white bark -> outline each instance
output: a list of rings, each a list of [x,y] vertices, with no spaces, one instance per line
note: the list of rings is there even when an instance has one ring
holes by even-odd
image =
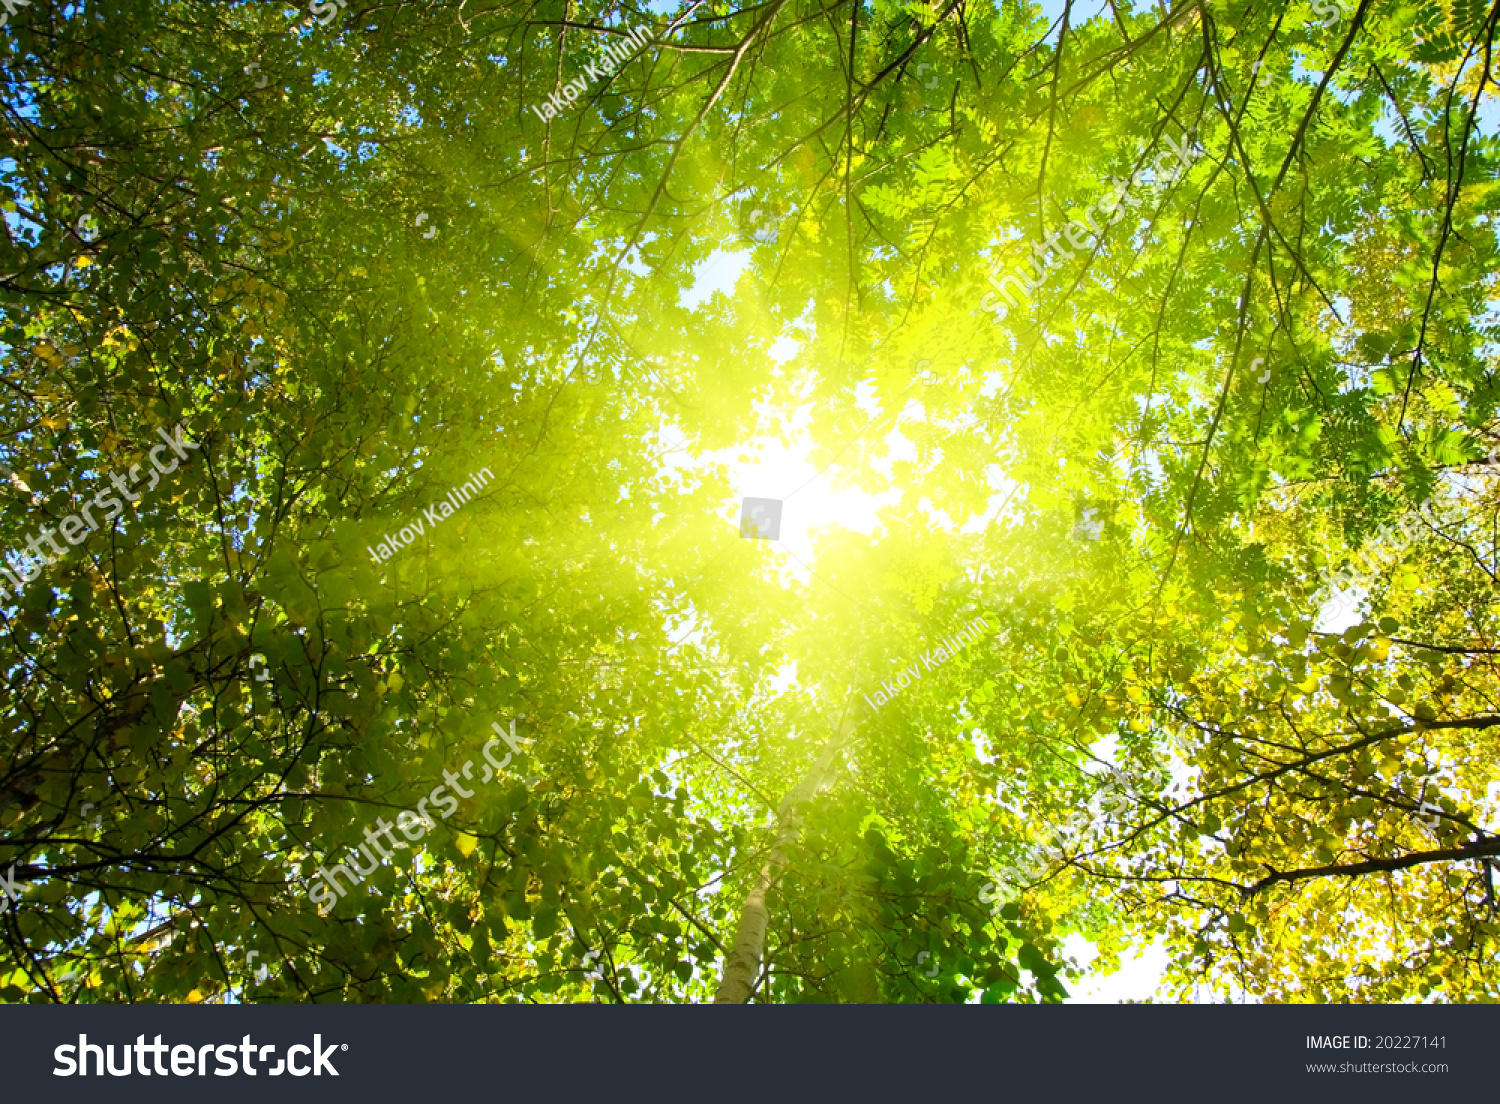
[[[836,757],[852,737],[855,727],[847,712],[837,732],[826,744],[812,768],[784,800],[778,811],[775,839],[768,858],[747,895],[737,926],[734,942],[726,958],[714,1004],[743,1004],[749,1001],[759,974],[770,916],[766,900],[779,877],[785,861],[785,849],[794,841],[800,828],[797,806],[831,786]]]

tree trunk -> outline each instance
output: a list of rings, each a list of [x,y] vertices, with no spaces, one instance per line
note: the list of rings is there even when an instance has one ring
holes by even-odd
[[[746,898],[737,927],[734,942],[726,958],[714,1004],[742,1004],[749,1002],[760,968],[770,918],[766,898],[778,879],[785,860],[785,850],[796,838],[801,823],[796,807],[831,786],[834,763],[838,754],[851,739],[856,726],[846,711],[837,731],[824,747],[818,759],[801,781],[785,798],[778,811],[775,839],[769,855]]]

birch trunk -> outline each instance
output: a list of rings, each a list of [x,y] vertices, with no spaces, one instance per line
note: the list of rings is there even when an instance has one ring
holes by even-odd
[[[726,958],[714,1004],[743,1004],[749,1001],[760,969],[769,921],[767,898],[778,878],[785,861],[785,850],[795,839],[800,827],[800,817],[796,811],[797,806],[828,788],[832,781],[833,766],[838,754],[851,739],[855,726],[846,713],[837,733],[826,744],[812,768],[782,802],[777,814],[777,832],[769,855],[747,896],[740,915],[733,944]]]

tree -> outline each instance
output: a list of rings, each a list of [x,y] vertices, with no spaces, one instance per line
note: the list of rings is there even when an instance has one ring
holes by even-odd
[[[0,456],[8,468],[0,543],[20,577],[5,592],[0,861],[18,896],[0,920],[4,1000],[1062,1000],[1071,973],[1061,940],[1082,932],[1113,958],[1132,938],[1168,937],[1175,986],[1285,1000],[1493,996],[1493,638],[1495,421],[1489,298],[1496,147],[1481,120],[1499,6],[1120,6],[1048,20],[1035,5],[687,4],[670,19],[622,5],[352,5],[329,12],[133,0],[106,12],[30,7],[5,26]],[[876,536],[827,532],[804,582],[779,573],[769,544],[740,537],[723,450],[782,430],[792,409],[805,411],[823,476],[896,493]],[[733,291],[689,309],[682,295],[728,246],[746,262]],[[1330,575],[1362,557],[1354,625],[1319,620]],[[919,661],[920,678],[873,712],[862,690]],[[986,634],[933,665],[917,660],[979,617]],[[1004,863],[1036,872],[1006,900],[991,874]],[[166,439],[180,463],[130,496]],[[1431,497],[1448,512],[1377,535]],[[320,869],[370,868],[335,894]],[[651,45],[599,64],[639,26]]]

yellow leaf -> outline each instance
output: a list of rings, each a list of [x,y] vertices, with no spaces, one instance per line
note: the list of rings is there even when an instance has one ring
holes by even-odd
[[[455,842],[462,856],[466,858],[470,855],[477,845],[478,841],[477,837],[461,832],[455,832]]]

